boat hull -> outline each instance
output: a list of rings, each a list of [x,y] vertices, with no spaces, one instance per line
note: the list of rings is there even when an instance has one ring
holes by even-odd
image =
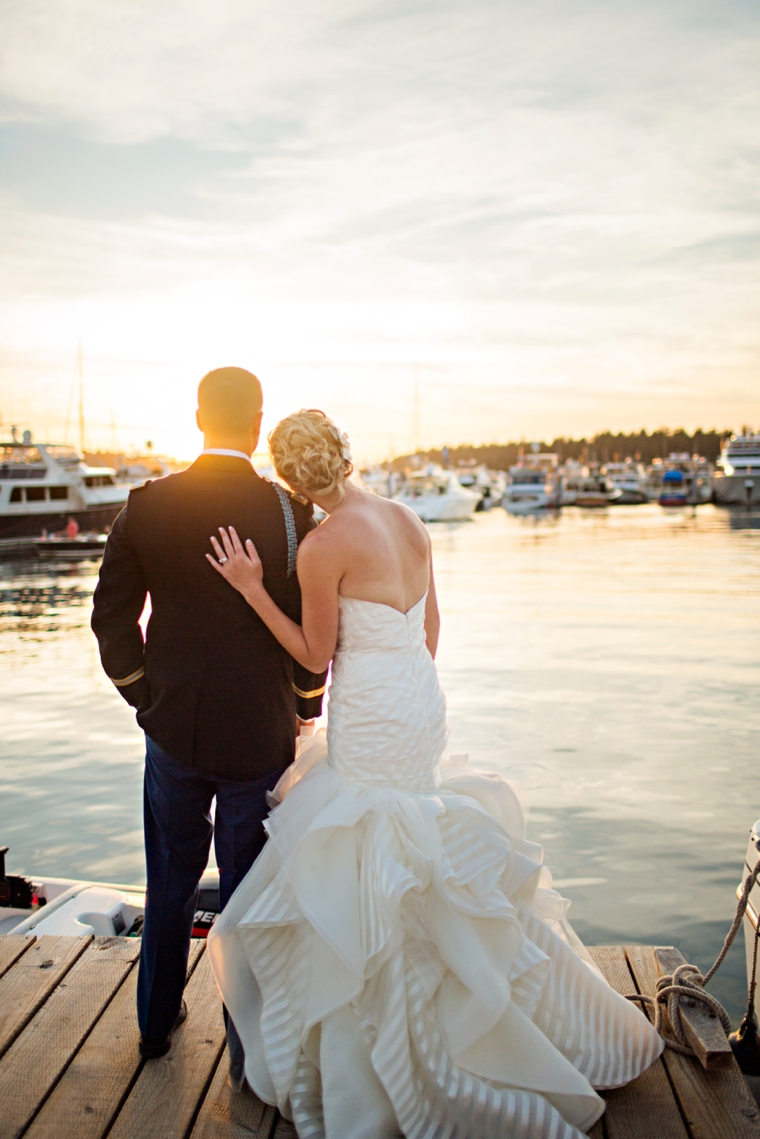
[[[471,518],[476,508],[475,495],[472,501],[459,499],[445,500],[438,502],[419,502],[409,501],[405,502],[418,516],[424,523],[463,521]]]
[[[760,472],[754,472],[748,475],[744,474],[726,475],[715,477],[713,484],[713,497],[715,502],[720,505],[754,505],[760,503]],[[753,483],[751,487],[746,486],[748,482]]]
[[[122,501],[108,505],[99,505],[86,510],[48,512],[50,513],[7,515],[0,516],[0,538],[9,538],[39,536],[43,530],[50,532],[60,531],[64,529],[71,518],[75,519],[81,530],[101,532],[111,525],[125,505]]]
[[[594,509],[603,508],[619,500],[602,494],[577,494],[575,501],[575,506],[586,509]]]
[[[621,488],[621,496],[615,500],[615,504],[620,505],[638,505],[647,503],[649,500],[649,496],[645,491],[628,488]]]
[[[506,495],[501,503],[506,511],[513,514],[524,514],[541,512],[557,506],[557,503],[550,500],[546,494],[511,498]]]

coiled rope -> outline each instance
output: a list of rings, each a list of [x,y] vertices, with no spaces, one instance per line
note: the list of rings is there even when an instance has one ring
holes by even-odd
[[[707,973],[702,975],[696,966],[686,963],[678,967],[673,974],[663,976],[658,980],[655,997],[639,994],[628,994],[625,999],[654,1006],[654,1028],[662,1036],[663,1011],[667,1008],[669,1022],[676,1039],[663,1037],[667,1046],[676,1051],[689,1055],[694,1055],[694,1051],[688,1043],[682,1026],[679,999],[683,997],[705,1004],[720,1021],[727,1036],[732,1032],[729,1015],[717,999],[705,990],[704,986],[710,981],[722,964],[735,939],[747,909],[750,892],[760,876],[760,860],[745,880],[732,924],[725,938],[723,946],[714,963]],[[756,932],[753,959],[753,972],[749,995],[748,1014],[753,1009],[755,989],[759,928]]]

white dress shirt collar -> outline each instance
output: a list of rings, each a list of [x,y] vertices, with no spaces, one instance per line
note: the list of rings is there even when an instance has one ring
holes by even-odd
[[[247,462],[251,463],[251,457],[243,452],[237,450],[221,448],[208,448],[203,451],[201,455],[215,455],[233,457],[243,459]]]

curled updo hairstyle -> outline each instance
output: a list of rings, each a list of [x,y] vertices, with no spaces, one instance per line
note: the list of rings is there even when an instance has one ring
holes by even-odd
[[[341,500],[345,493],[344,482],[354,470],[347,437],[341,434],[331,419],[318,409],[302,409],[280,421],[268,436],[270,454],[276,473],[296,491],[327,497],[339,492]]]

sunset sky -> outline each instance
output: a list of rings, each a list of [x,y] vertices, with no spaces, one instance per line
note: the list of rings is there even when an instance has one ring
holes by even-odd
[[[88,447],[141,447],[149,437],[160,451],[189,458],[200,446],[193,415],[196,382],[211,367],[233,363],[256,370],[266,389],[266,427],[300,405],[323,407],[350,433],[358,459],[377,459],[412,446],[415,377],[420,389],[420,438],[423,445],[586,434],[604,429],[760,425],[760,7],[740,0],[580,0],[573,4],[536,0],[218,1],[30,0],[0,4],[0,409],[3,435],[13,423],[49,438],[77,440],[71,399],[78,340],[84,345]]]

